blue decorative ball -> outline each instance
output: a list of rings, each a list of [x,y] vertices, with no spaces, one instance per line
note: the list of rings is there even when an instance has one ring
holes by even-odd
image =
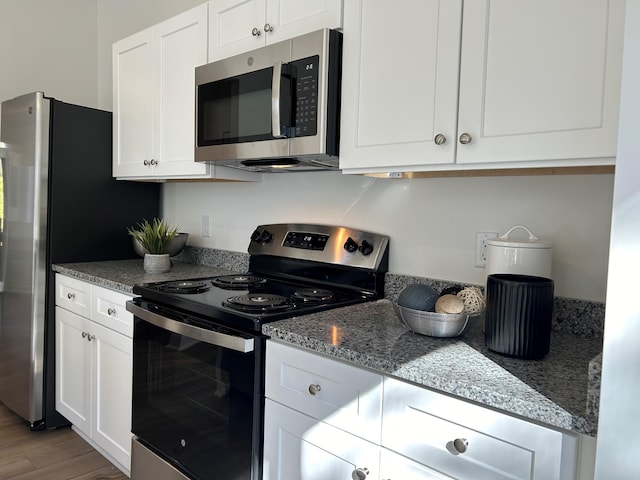
[[[406,287],[400,294],[398,298],[398,305],[416,310],[427,311],[434,311],[436,301],[440,294],[430,286],[422,284],[413,284]]]

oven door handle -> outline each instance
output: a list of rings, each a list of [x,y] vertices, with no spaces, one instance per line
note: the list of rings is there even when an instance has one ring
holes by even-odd
[[[151,324],[168,331],[210,344],[245,353],[254,351],[254,338],[245,338],[231,334],[222,332],[223,327],[217,327],[221,331],[216,331],[205,329],[199,327],[174,320],[147,310],[137,305],[131,301],[126,301],[126,309],[135,316]]]

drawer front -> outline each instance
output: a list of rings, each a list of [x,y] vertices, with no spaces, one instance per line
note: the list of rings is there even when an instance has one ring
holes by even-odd
[[[90,318],[91,308],[91,285],[86,282],[62,275],[56,274],[55,278],[56,286],[56,305],[73,312],[86,318]]]
[[[266,380],[265,389],[267,397],[336,427],[376,443],[380,440],[382,389],[382,376],[354,366],[311,352],[269,341],[267,346],[266,363]]]
[[[133,315],[126,310],[126,301],[134,297],[129,295],[102,287],[93,285],[92,288],[92,307],[91,316],[92,320],[99,324],[131,338],[133,334]]]
[[[573,478],[575,467],[576,440],[574,436],[546,428],[459,400],[392,379],[385,379],[384,402],[382,430],[382,445],[453,478],[481,480],[567,480]]]

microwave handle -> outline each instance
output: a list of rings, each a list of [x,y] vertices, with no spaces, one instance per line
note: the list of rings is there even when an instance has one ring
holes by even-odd
[[[274,138],[286,138],[286,135],[283,135],[281,131],[281,109],[280,111],[281,99],[280,95],[281,89],[282,67],[282,62],[276,62],[273,67],[272,88],[272,134]]]

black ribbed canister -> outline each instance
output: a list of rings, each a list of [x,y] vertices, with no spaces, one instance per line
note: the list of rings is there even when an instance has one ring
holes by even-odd
[[[542,277],[513,274],[492,274],[487,277],[485,325],[485,344],[491,350],[501,354],[524,359],[541,359],[549,352],[554,292],[553,280]]]

